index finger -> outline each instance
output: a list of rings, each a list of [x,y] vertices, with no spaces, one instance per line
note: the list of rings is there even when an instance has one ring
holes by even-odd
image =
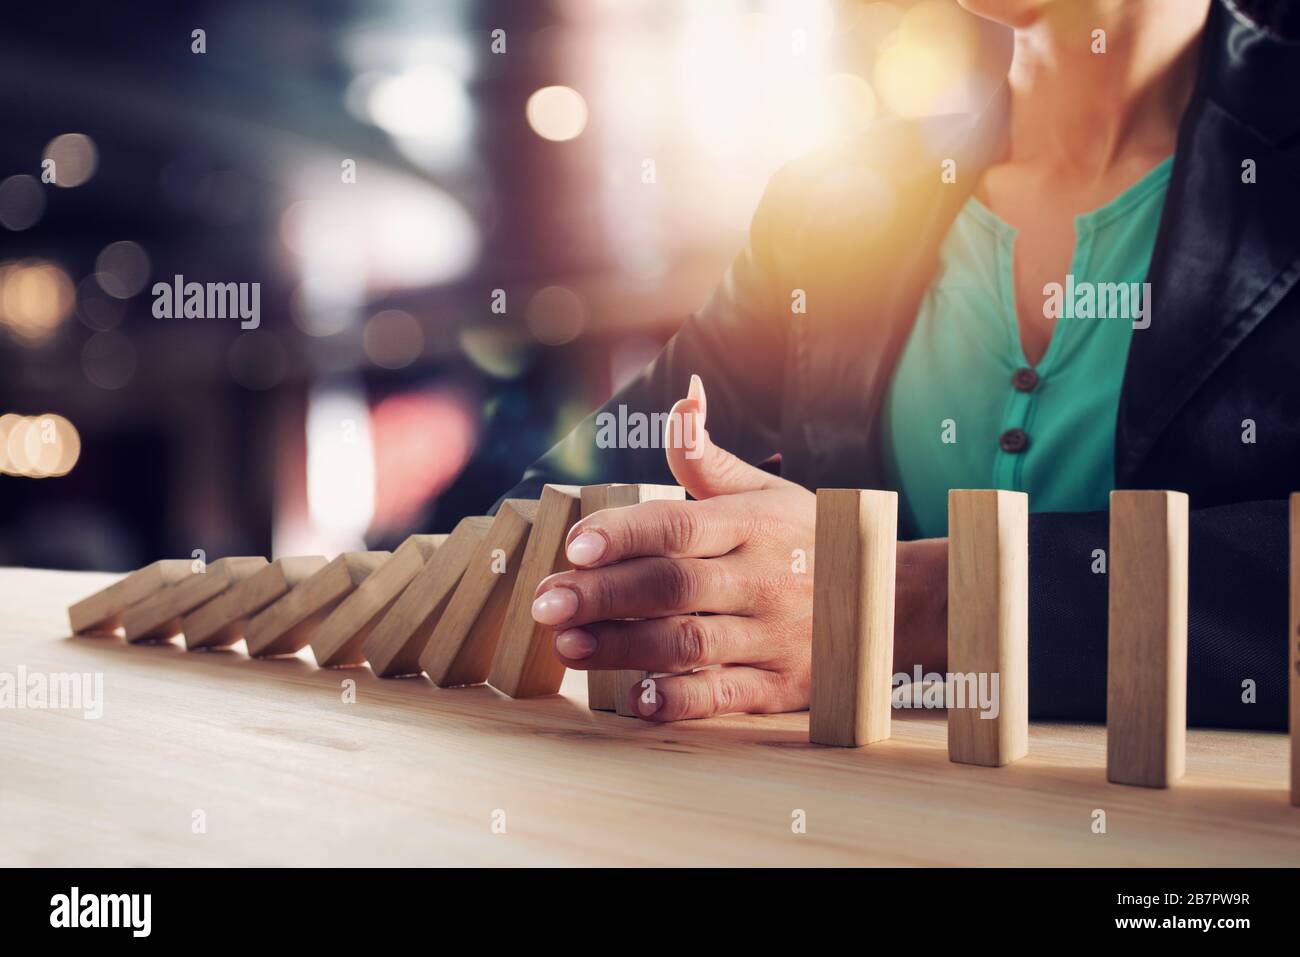
[[[748,537],[749,519],[747,513],[723,497],[700,501],[659,500],[598,511],[574,524],[566,539],[566,558],[578,568],[598,567],[633,557],[710,558],[728,554]]]

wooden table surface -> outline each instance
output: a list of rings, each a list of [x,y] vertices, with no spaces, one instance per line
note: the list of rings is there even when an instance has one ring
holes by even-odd
[[[1188,736],[1188,777],[1169,791],[1154,791],[1105,783],[1103,727],[1034,724],[1028,759],[998,770],[949,763],[942,713],[895,712],[892,739],[856,751],[808,745],[806,714],[725,718],[660,726],[587,710],[583,676],[569,673],[561,696],[515,702],[486,687],[438,690],[425,679],[378,680],[367,668],[321,672],[308,660],[250,661],[240,651],[187,653],[177,644],[133,646],[107,638],[68,638],[66,607],[112,581],[109,575],[0,569],[0,673],[102,672],[105,710],[98,721],[67,710],[0,709],[0,865],[516,864],[521,865],[1300,865],[1300,810],[1287,803],[1287,739],[1284,735],[1194,731]],[[1106,834],[1092,833],[1095,809],[1106,811]],[[344,680],[355,679],[356,703],[342,701]],[[793,833],[792,814],[806,812],[807,833]]]

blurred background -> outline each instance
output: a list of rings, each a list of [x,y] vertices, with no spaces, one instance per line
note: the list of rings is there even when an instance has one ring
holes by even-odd
[[[66,3],[5,5],[0,29],[0,565],[127,570],[164,556],[317,553],[392,546],[412,531],[445,532],[463,515],[484,513],[527,466],[652,357],[716,283],[739,248],[764,183],[782,163],[893,114],[908,116],[978,109],[1006,66],[1006,38],[945,0],[882,3],[853,0],[229,0],[207,3]],[[154,283],[257,284],[259,321],[162,315]]]

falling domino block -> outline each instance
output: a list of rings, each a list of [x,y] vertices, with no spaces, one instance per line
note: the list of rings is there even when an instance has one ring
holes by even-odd
[[[890,737],[897,526],[897,492],[849,489],[818,489],[816,493],[812,667],[809,727],[810,742],[855,748]]]
[[[548,575],[572,568],[565,556],[565,542],[569,529],[581,518],[580,488],[573,486],[546,485],[543,489],[532,528],[521,561],[503,623],[500,640],[487,683],[513,698],[534,697],[558,693],[566,668],[553,651],[554,630],[533,620],[531,610],[537,585]]]
[[[144,601],[130,607],[123,613],[123,628],[127,642],[158,641],[170,639],[181,632],[185,615],[268,565],[266,557],[226,557],[207,565],[199,572],[193,572],[184,579],[163,589]]]
[[[363,647],[373,628],[396,601],[410,582],[434,555],[447,535],[411,535],[393,553],[333,609],[313,632],[309,641],[318,666],[324,668],[354,666],[365,662]]]
[[[1107,731],[1107,778],[1114,783],[1165,788],[1185,773],[1188,568],[1188,497],[1183,493],[1168,491],[1116,491],[1110,495]]]
[[[1291,803],[1300,807],[1300,492],[1290,496],[1290,576],[1289,629],[1290,703],[1291,775]]]
[[[365,656],[376,674],[386,677],[420,674],[419,658],[470,562],[475,551],[487,533],[492,521],[491,517],[475,516],[462,519],[438,550],[435,559],[427,562],[372,631],[364,646]]]
[[[949,674],[947,724],[950,761],[998,768],[1027,755],[1028,749],[1028,496],[1023,492],[952,489],[948,499],[948,565],[947,666]]]
[[[129,607],[144,601],[163,589],[185,578],[191,571],[191,561],[187,559],[157,561],[127,575],[110,586],[70,606],[69,617],[72,634],[107,634],[115,632],[122,622],[122,614]]]
[[[297,556],[278,559],[185,616],[182,622],[182,630],[187,648],[191,650],[228,647],[242,639],[244,630],[250,618],[326,565],[328,561],[322,556]]]
[[[336,558],[253,617],[244,629],[247,650],[251,657],[265,657],[295,654],[309,643],[312,633],[332,610],[391,555],[386,551],[344,553]]]
[[[685,488],[672,485],[631,484],[604,484],[583,487],[581,491],[582,518],[602,509],[624,507],[655,500],[685,500]],[[632,687],[640,686],[647,677],[657,677],[659,673],[639,670],[593,670],[587,672],[589,709],[614,711],[624,716],[635,716],[629,705]]]
[[[420,664],[434,684],[442,688],[483,683],[488,678],[507,608],[538,507],[536,500],[506,500],[501,505],[487,533],[472,556],[461,579],[420,658]]]

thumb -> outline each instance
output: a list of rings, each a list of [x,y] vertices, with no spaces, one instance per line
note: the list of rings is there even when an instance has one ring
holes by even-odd
[[[673,406],[668,419],[665,447],[668,466],[676,480],[694,499],[701,500],[717,496],[781,486],[785,481],[745,462],[712,442],[706,429],[707,401],[702,381],[697,375],[693,375],[687,397],[679,400]]]

